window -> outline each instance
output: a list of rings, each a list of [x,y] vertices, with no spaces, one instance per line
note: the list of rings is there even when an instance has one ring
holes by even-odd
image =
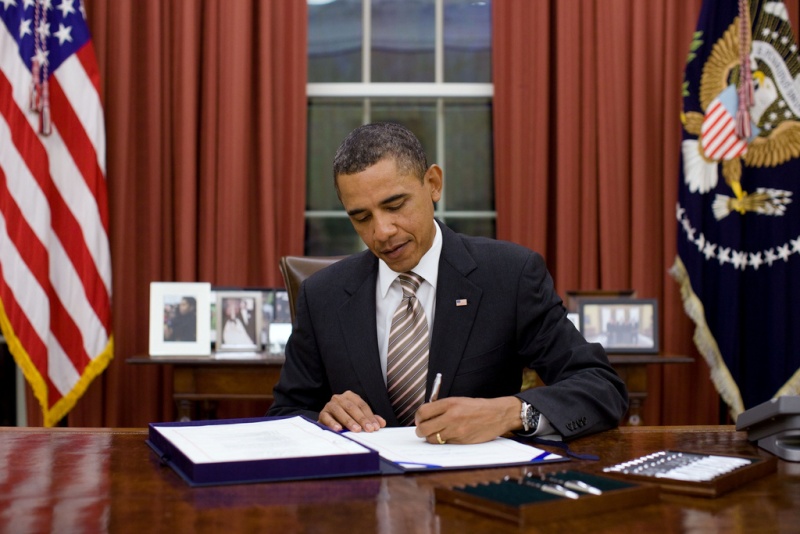
[[[336,255],[352,253],[364,248],[336,197],[331,172],[333,156],[341,140],[358,125],[381,121],[399,122],[413,130],[423,144],[430,163],[438,163],[444,170],[443,197],[436,207],[436,216],[457,232],[495,237],[492,146],[491,1],[461,0],[309,0],[308,51],[308,150],[305,254],[310,255]]]

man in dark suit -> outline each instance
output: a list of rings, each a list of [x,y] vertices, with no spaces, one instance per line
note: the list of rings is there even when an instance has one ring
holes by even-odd
[[[286,360],[268,415],[304,414],[336,430],[371,431],[400,424],[387,388],[392,317],[404,296],[396,275],[412,271],[423,279],[415,296],[423,307],[428,326],[424,357],[428,360],[418,395],[427,399],[437,372],[442,376],[439,400],[415,407],[416,433],[432,443],[479,443],[514,430],[529,435],[556,433],[569,439],[615,427],[627,409],[627,391],[599,344],[588,344],[568,319],[541,255],[516,244],[456,234],[434,218],[434,205],[441,197],[443,176],[439,166],[428,166],[421,145],[412,133],[400,125],[384,123],[358,127],[344,140],[334,159],[335,186],[352,224],[369,250],[350,256],[308,278],[299,291],[294,329],[286,348]],[[520,392],[522,369],[527,366],[535,370],[546,385]]]

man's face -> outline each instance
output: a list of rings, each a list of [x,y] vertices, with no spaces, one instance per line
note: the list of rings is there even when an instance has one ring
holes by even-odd
[[[437,202],[441,197],[442,179],[441,169],[435,164],[428,169],[422,181],[414,175],[400,172],[393,158],[386,158],[359,173],[338,176],[338,186],[341,200],[356,231],[369,249],[395,272],[406,272],[415,267],[431,246],[435,235],[433,202]]]

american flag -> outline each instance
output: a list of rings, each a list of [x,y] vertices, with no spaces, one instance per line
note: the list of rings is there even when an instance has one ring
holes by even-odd
[[[0,0],[0,193],[0,325],[7,344],[42,407],[45,426],[52,426],[71,410],[93,379],[105,369],[113,355],[111,311],[111,262],[108,235],[109,220],[105,174],[105,130],[97,62],[80,0]]]

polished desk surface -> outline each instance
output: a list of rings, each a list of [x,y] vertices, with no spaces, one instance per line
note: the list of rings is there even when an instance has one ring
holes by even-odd
[[[800,527],[800,464],[778,461],[778,471],[716,499],[663,495],[657,504],[539,524],[521,530],[514,524],[445,505],[435,506],[432,489],[498,479],[530,470],[555,471],[567,466],[590,471],[665,448],[769,456],[746,441],[746,435],[729,426],[711,427],[624,427],[570,443],[574,452],[599,454],[600,462],[582,461],[531,468],[503,468],[404,475],[191,488],[168,467],[163,466],[145,443],[145,429],[0,429],[0,532],[212,532],[397,533],[590,532],[722,532],[797,532]]]

